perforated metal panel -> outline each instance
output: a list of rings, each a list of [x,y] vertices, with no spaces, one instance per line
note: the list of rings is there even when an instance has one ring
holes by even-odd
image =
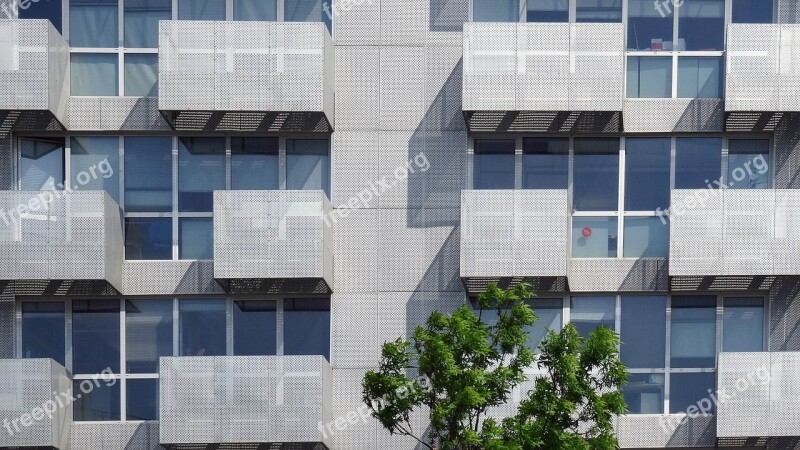
[[[318,428],[320,423],[326,424],[331,420],[332,382],[330,365],[322,356],[269,356],[265,357],[180,357],[160,358],[160,441],[162,445],[175,444],[312,443],[320,442],[330,446],[330,436],[324,437]]]
[[[723,130],[724,124],[723,99],[625,99],[623,106],[623,124],[625,132],[719,132]]]
[[[158,99],[154,97],[70,97],[68,104],[67,125],[70,130],[103,131],[165,131],[172,129],[158,110]]]
[[[0,359],[0,371],[3,375],[0,379],[0,422],[8,423],[12,430],[13,434],[4,429],[0,436],[0,447],[53,447],[60,450],[69,449],[69,429],[72,424],[72,410],[71,406],[59,407],[58,401],[66,402],[61,394],[72,388],[65,368],[50,359]],[[53,410],[51,417],[43,414],[39,420],[30,420],[35,408],[42,409],[46,403],[48,410]],[[21,420],[22,414],[29,414],[27,427]]]
[[[608,292],[631,291],[667,291],[669,287],[669,264],[666,258],[613,259],[599,258],[571,258],[569,264],[568,282],[570,291],[577,292]]]
[[[0,110],[13,111],[46,111],[63,124],[65,115],[69,75],[68,68],[68,46],[49,20],[35,19],[0,20],[0,58],[3,62],[0,72]]]
[[[329,286],[333,286],[333,242],[331,208],[325,192],[320,191],[214,191],[214,278],[219,279],[275,279],[314,278],[324,280]]]
[[[125,261],[122,265],[122,292],[129,295],[163,295],[182,294],[187,295],[198,294],[224,294],[225,290],[221,286],[214,278],[214,261],[190,261]]]
[[[616,430],[620,448],[669,448],[714,447],[716,442],[716,418],[712,416],[701,416],[691,417],[684,415],[628,415],[617,418]]]
[[[76,422],[71,426],[70,450],[104,450],[115,449],[138,450],[162,450],[159,440],[159,424],[156,420],[147,422],[127,423],[104,423]]]
[[[117,288],[121,287],[122,241],[121,213],[118,205],[103,191],[62,192],[16,191],[0,191],[0,209],[6,213],[6,219],[0,220],[0,277],[9,280],[104,280]],[[20,206],[27,208],[23,215],[18,213]]]

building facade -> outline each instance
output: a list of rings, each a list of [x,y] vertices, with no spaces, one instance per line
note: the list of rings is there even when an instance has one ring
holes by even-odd
[[[621,358],[632,374],[624,392],[631,413],[615,419],[621,448],[799,448],[800,436],[800,190],[800,3],[793,0],[279,0],[8,0],[0,9],[0,219],[0,448],[112,449],[205,448],[412,449],[416,441],[391,435],[366,413],[360,386],[365,371],[378,367],[381,343],[407,336],[435,310],[447,312],[468,303],[494,281],[505,287],[530,281],[537,293],[531,344],[571,321],[585,334],[602,324],[622,334]],[[527,382],[493,415],[508,415],[526,392]]]

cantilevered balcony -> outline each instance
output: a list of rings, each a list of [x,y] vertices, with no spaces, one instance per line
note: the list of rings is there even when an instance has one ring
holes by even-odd
[[[121,284],[121,272],[123,243],[120,207],[103,191],[64,192],[42,191],[0,191],[0,280],[35,280],[81,282],[106,282],[119,291]]]
[[[469,128],[473,131],[619,131],[624,92],[624,28],[622,24],[606,23],[555,24],[545,23],[464,23],[463,111]]]
[[[792,24],[730,24],[727,32],[726,93],[725,97],[726,126],[728,130],[758,130],[769,126],[774,116],[788,112],[800,112],[800,98],[797,94],[800,89],[800,25]]]
[[[800,274],[800,260],[797,256],[797,250],[800,246],[800,190],[759,189],[732,189],[704,190],[674,190],[671,197],[670,228],[670,257],[669,276],[724,276],[793,275]]]
[[[333,122],[333,87],[334,73],[333,46],[331,37],[323,23],[276,22],[227,22],[178,20],[159,22],[159,109],[176,129],[266,131],[300,131],[331,132]]]
[[[58,406],[69,402],[62,397],[67,394],[72,385],[65,368],[50,359],[1,359],[0,364],[0,404],[0,423],[9,424],[0,431],[0,448],[52,448],[63,450],[69,448],[69,433],[72,422],[72,408]]]
[[[336,221],[326,194],[322,191],[282,190],[265,190],[261,191],[214,191],[214,277],[232,291],[246,292],[251,290],[281,292],[330,293],[333,285],[332,227]]]
[[[318,427],[331,422],[332,383],[330,366],[323,356],[256,356],[250,357],[178,357],[160,358],[160,443],[167,448],[197,448],[201,445],[220,445],[224,448],[256,448],[255,444],[296,444],[290,448],[330,448],[330,433],[323,434]]]
[[[68,93],[68,69],[69,53],[67,44],[48,19],[25,19],[23,20],[0,20],[0,82],[0,124],[10,118],[12,127],[27,129],[59,129],[64,122]]]
[[[462,190],[461,205],[461,235],[460,268],[462,281],[470,291],[481,291],[489,282],[530,281],[542,290],[552,285],[559,285],[563,288],[567,274],[567,253],[569,233],[569,211],[567,190]]]

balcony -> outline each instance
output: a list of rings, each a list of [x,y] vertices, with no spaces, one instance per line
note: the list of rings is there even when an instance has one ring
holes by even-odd
[[[198,445],[219,444],[236,448],[256,448],[252,444],[286,443],[311,445],[320,443],[330,448],[329,435],[322,435],[318,425],[331,422],[332,383],[330,366],[322,356],[266,356],[262,357],[176,357],[160,358],[160,443],[167,448],[185,447],[190,444]]]
[[[58,401],[64,400],[61,393],[66,394],[72,385],[65,368],[50,359],[2,359],[0,363],[0,371],[3,375],[0,379],[0,423],[8,423],[11,431],[5,428],[0,433],[0,448],[52,448],[63,450],[69,448],[69,432],[72,421],[72,407],[58,407]]]
[[[615,132],[620,131],[624,92],[624,49],[625,37],[623,24],[481,23],[464,23],[463,111],[470,131],[576,131]]]
[[[762,124],[769,123],[774,116],[787,112],[800,112],[800,98],[796,95],[800,88],[800,25],[792,24],[731,24],[728,29],[727,38],[726,91],[725,107],[726,115],[726,129],[735,131],[761,129]]]
[[[569,234],[569,211],[567,190],[464,190],[461,197],[461,239],[460,264],[461,278],[469,291],[482,291],[490,281],[505,284],[505,280],[531,282],[540,290],[547,290],[549,286],[560,286],[563,291],[567,270],[567,253]]]
[[[731,398],[717,405],[717,434],[719,442],[728,446],[741,445],[764,438],[796,437],[800,428],[800,418],[796,413],[800,408],[800,392],[797,375],[800,365],[800,352],[749,352],[747,353],[720,353],[718,360],[717,387],[719,391],[728,393]]]
[[[214,277],[232,292],[331,293],[333,284],[333,241],[331,225],[335,223],[327,196],[323,191],[214,191]]]
[[[23,129],[63,129],[64,120],[68,96],[69,78],[68,66],[69,56],[68,46],[49,20],[39,19],[26,19],[22,20],[0,20],[0,59],[3,63],[0,69],[0,121],[12,118],[13,127]]]
[[[118,290],[121,286],[121,272],[123,243],[120,207],[103,191],[64,192],[42,191],[0,191],[0,280],[58,280],[74,282],[105,282]]]
[[[800,243],[800,190],[741,189],[705,190],[673,190],[671,199],[669,276],[748,276],[795,275],[800,273],[800,264],[795,251]]]
[[[334,123],[333,110],[334,61],[332,39],[323,23],[271,22],[161,21],[159,25],[159,89],[158,108],[174,128],[187,130],[286,131],[330,132]]]

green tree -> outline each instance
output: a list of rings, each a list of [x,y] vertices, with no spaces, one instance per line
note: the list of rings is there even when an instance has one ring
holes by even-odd
[[[528,284],[522,283],[505,291],[492,284],[479,298],[480,310],[478,316],[465,304],[450,315],[434,312],[423,327],[417,327],[410,341],[401,339],[383,344],[380,370],[366,372],[363,382],[363,399],[379,422],[393,434],[410,436],[428,448],[442,450],[495,450],[582,449],[601,450],[618,448],[611,422],[613,415],[625,413],[626,405],[619,390],[628,376],[618,357],[619,338],[613,331],[601,326],[585,341],[570,324],[558,333],[549,332],[540,346],[540,354],[537,358],[526,345],[529,337],[528,329],[538,318],[525,301],[533,297]],[[525,369],[536,363],[548,376],[537,378],[528,398],[522,401],[516,414],[500,421],[487,416],[488,409],[508,402],[512,389],[526,380]],[[413,424],[427,410],[430,427],[427,434]],[[494,310],[498,320],[492,326],[482,320],[484,310]]]

